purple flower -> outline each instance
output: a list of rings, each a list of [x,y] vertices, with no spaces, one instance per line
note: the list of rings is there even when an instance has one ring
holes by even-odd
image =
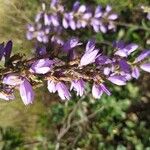
[[[97,57],[95,62],[96,62],[97,65],[101,65],[108,64],[112,63],[112,62],[109,57],[104,55],[101,55]]]
[[[140,68],[145,71],[148,72],[150,72],[150,63],[146,63],[141,65],[140,64]]]
[[[91,41],[89,41],[86,46],[86,50],[84,54],[81,58],[79,66],[85,66],[89,64],[94,63],[96,58],[98,57],[98,54],[99,50],[97,49],[93,49],[95,48],[93,44],[91,44]]]
[[[124,76],[118,75],[112,75],[114,76],[110,76],[108,79],[108,80],[117,85],[120,85],[121,86],[126,84],[126,78]]]
[[[52,80],[48,80],[47,83],[48,85],[48,89],[50,93],[55,93],[57,89],[56,88],[56,83]]]
[[[104,84],[100,83],[102,84],[98,84],[94,83],[92,89],[92,93],[93,97],[97,99],[100,98],[101,98],[101,97],[104,92],[108,95],[112,95],[111,94]]]
[[[141,51],[143,52],[136,58],[134,62],[136,63],[141,61],[146,58],[150,56],[150,50],[143,50],[145,51]]]
[[[115,45],[118,50],[115,52],[115,55],[117,55],[121,57],[127,57],[129,55],[138,48],[138,45],[133,43],[131,44],[126,45],[123,43],[119,41],[119,43],[118,41]]]
[[[77,93],[77,96],[82,96],[84,92],[85,86],[85,82],[81,79],[77,80],[73,80],[71,83],[71,85],[70,90],[74,89]]]
[[[62,100],[67,100],[65,99],[69,100],[71,96],[71,95],[66,85],[62,82],[58,82],[56,85],[56,87],[58,94]]]
[[[54,62],[53,60],[50,60],[47,58],[43,59],[40,59],[34,62],[31,67],[29,71],[33,73],[42,74],[46,74],[47,73],[52,69]]]
[[[96,18],[100,18],[102,15],[102,7],[100,5],[96,7],[94,17]]]
[[[86,52],[93,51],[95,48],[95,41],[96,40],[92,39],[91,40],[90,39],[86,45]]]
[[[129,73],[131,69],[130,70],[130,65],[128,64],[126,60],[122,59],[119,61],[119,65],[122,71],[126,73]]]
[[[23,78],[19,76],[16,74],[9,74],[4,77],[2,83],[3,81],[3,84],[11,85],[12,86],[16,86],[20,85],[23,81]]]
[[[24,82],[23,80],[22,84],[20,84],[19,91],[20,91],[20,95],[22,99],[22,100],[25,105],[32,104],[34,99],[34,93],[31,85],[28,80],[24,78]]]
[[[136,66],[132,68],[132,76],[133,78],[138,79],[140,75],[140,71],[139,70]]]
[[[70,39],[66,42],[65,42],[63,46],[63,50],[67,52],[72,49],[80,45],[82,45],[82,43],[80,43],[78,38],[72,38]]]

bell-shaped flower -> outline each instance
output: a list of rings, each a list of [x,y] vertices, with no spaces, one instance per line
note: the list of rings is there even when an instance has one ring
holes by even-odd
[[[141,51],[143,52],[136,58],[134,62],[136,63],[141,61],[150,56],[150,50],[143,50],[145,51]]]
[[[65,99],[69,100],[71,96],[71,95],[66,85],[62,82],[58,82],[56,85],[56,89],[58,93],[58,94],[62,100],[67,100]]]
[[[74,89],[77,93],[77,96],[82,96],[84,92],[85,88],[85,83],[82,79],[76,80],[78,79],[74,80],[71,82],[71,85],[70,90]]]
[[[145,71],[150,73],[150,63],[147,63],[140,65],[140,68]]]
[[[48,58],[44,59],[40,59],[34,62],[31,67],[29,71],[33,73],[40,74],[46,74],[47,73],[52,69],[54,62],[53,60],[49,60]]]
[[[94,83],[92,89],[92,93],[93,97],[97,99],[100,98],[101,98],[102,94],[105,93],[108,95],[111,95],[110,91],[107,89],[105,85],[101,83],[102,84],[98,84]]]
[[[113,75],[109,77],[108,80],[113,83],[117,85],[123,86],[121,85],[126,85],[126,78],[124,76],[118,75]]]
[[[98,56],[99,50],[97,49],[95,49],[95,44],[92,43],[94,42],[89,41],[86,46],[86,50],[84,54],[81,58],[79,66],[85,66],[89,64],[94,63],[96,59]]]
[[[22,77],[17,75],[18,74],[9,74],[7,75],[3,78],[3,79],[2,83],[5,84],[13,86],[17,86],[21,84],[23,82],[23,78]]]
[[[133,78],[138,79],[140,75],[140,70],[139,72],[138,66],[137,68],[136,66],[132,68],[132,74],[131,74]]]
[[[22,100],[25,105],[32,104],[34,99],[34,93],[31,85],[28,80],[24,78],[23,82],[21,83],[19,87],[20,95],[22,99]]]
[[[57,89],[56,88],[56,83],[52,80],[48,80],[47,83],[49,92],[51,93],[55,93]]]

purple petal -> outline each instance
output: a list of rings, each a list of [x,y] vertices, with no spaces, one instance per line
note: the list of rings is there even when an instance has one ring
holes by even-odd
[[[73,20],[69,20],[69,25],[72,30],[75,30],[76,28],[76,24],[74,20],[72,19]]]
[[[86,13],[81,17],[85,20],[89,20],[92,16],[92,14],[90,13]]]
[[[113,8],[109,5],[107,5],[105,10],[107,11],[105,12],[110,12],[112,9]]]
[[[78,10],[80,6],[80,2],[78,1],[76,1],[73,5],[73,11],[77,11]]]
[[[4,48],[5,54],[5,56],[6,60],[10,58],[11,53],[13,44],[11,40],[10,41],[9,40]]]
[[[145,71],[150,73],[150,63],[147,63],[140,65],[140,68]]]
[[[108,19],[111,20],[115,20],[119,17],[118,16],[117,14],[112,14],[108,16]]]
[[[51,21],[55,27],[59,26],[59,24],[58,17],[55,15],[56,16],[52,15],[51,17]]]
[[[127,52],[128,56],[129,55],[138,48],[138,45],[133,43],[128,45],[123,49]]]
[[[56,88],[58,92],[58,94],[62,100],[67,100],[65,99],[69,100],[71,96],[71,95],[67,87],[64,83],[60,82],[59,81],[56,85]]]
[[[102,55],[104,56],[100,56],[96,58],[96,64],[99,65],[109,64],[113,62],[108,58],[109,57]]]
[[[90,52],[94,50],[95,48],[95,41],[96,40],[92,39],[91,40],[90,39],[86,45],[86,52]]]
[[[104,70],[104,75],[108,75],[107,76],[110,74],[111,70],[111,68],[107,67],[105,67]]]
[[[117,85],[120,85],[121,86],[126,84],[126,78],[120,75],[112,75],[114,76],[110,76],[108,79],[108,80]]]
[[[86,6],[85,5],[81,5],[78,10],[79,13],[84,13],[86,10]]]
[[[11,74],[7,75],[4,77],[2,83],[3,81],[3,84],[11,85],[12,86],[16,86],[20,85],[23,81],[22,77],[19,76],[15,74]]]
[[[93,97],[97,99],[101,98],[101,97],[103,93],[103,91],[100,86],[94,83],[92,89],[92,93]]]
[[[106,33],[107,32],[107,28],[103,25],[100,25],[100,29],[102,33]]]
[[[85,82],[81,79],[79,80],[73,80],[71,83],[71,85],[70,90],[74,89],[77,93],[77,96],[82,96],[84,92],[85,86]]]
[[[47,25],[51,25],[51,18],[46,14],[44,14],[44,24]]]
[[[96,7],[95,13],[94,17],[96,18],[100,18],[102,15],[102,7],[100,5]]]
[[[117,55],[121,57],[127,57],[128,56],[126,51],[122,50],[119,50],[115,52],[115,55]]]
[[[140,75],[140,72],[138,68],[136,67],[135,66],[132,70],[132,77],[136,79],[138,79]]]
[[[66,18],[63,18],[62,23],[63,26],[66,30],[69,26],[68,21],[67,22]]]
[[[34,37],[32,32],[27,32],[26,35],[27,40],[32,40]]]
[[[79,39],[77,38],[72,38],[70,39],[66,42],[65,42],[63,46],[63,50],[67,52],[73,48],[82,44],[83,43],[79,43]]]
[[[102,83],[101,82],[100,86],[103,91],[108,95],[110,96],[111,94],[107,87]]]
[[[82,57],[80,61],[79,67],[80,66],[85,66],[89,64],[94,63],[96,58],[97,58],[99,50],[97,49],[95,50],[90,52],[86,52]]]
[[[34,99],[34,93],[31,85],[27,79],[24,79],[24,82],[21,84],[20,85],[19,92],[20,90],[20,95],[22,99],[22,100],[25,105],[32,104]]]
[[[123,59],[122,58],[119,62],[119,65],[122,71],[126,73],[129,73],[130,71],[130,65],[127,63],[128,62]]]
[[[54,81],[50,80],[47,81],[48,87],[48,89],[50,93],[55,93],[56,91],[56,85]]]
[[[150,56],[150,50],[144,50],[135,60],[134,62],[136,63],[143,60],[144,59]]]
[[[49,60],[48,58],[44,59],[40,59],[34,62],[31,67],[29,71],[33,73],[42,74],[46,74],[47,73],[52,69],[54,62],[53,60]]]

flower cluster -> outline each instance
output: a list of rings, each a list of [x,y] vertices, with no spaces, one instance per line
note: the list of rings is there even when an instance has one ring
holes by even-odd
[[[43,8],[43,10],[36,15],[34,24],[29,24],[27,27],[27,39],[29,40],[36,39],[38,42],[43,43],[53,42],[55,41],[59,43],[61,40],[59,39],[58,41],[58,37],[62,34],[62,31],[66,31],[63,29],[68,29],[68,28],[72,30],[80,29],[88,27],[92,27],[95,32],[100,32],[105,33],[109,30],[115,30],[116,26],[115,27],[114,21],[118,18],[117,14],[112,12],[112,10],[111,6],[107,5],[106,8],[102,8],[101,6],[97,6],[94,10],[88,6],[83,4],[80,4],[77,0],[73,5],[72,11],[68,11],[58,0],[52,0],[49,8],[47,10],[45,4],[42,4]]]
[[[121,41],[118,41],[113,44],[114,48],[114,53],[111,57],[103,54],[96,46],[95,40],[89,40],[86,44],[84,53],[78,50],[83,48],[83,44],[76,38],[72,38],[64,43],[61,52],[66,54],[65,59],[55,56],[54,58],[52,54],[44,55],[40,58],[36,57],[29,60],[23,59],[16,55],[11,56],[12,44],[10,40],[5,46],[4,43],[0,44],[0,58],[5,58],[5,66],[0,69],[0,98],[6,100],[11,100],[15,98],[13,93],[15,89],[18,89],[21,97],[25,105],[33,103],[34,97],[34,93],[33,88],[34,88],[43,81],[47,81],[47,87],[50,93],[58,93],[58,94],[62,100],[69,100],[71,97],[71,91],[74,90],[77,96],[82,96],[86,91],[86,84],[89,83],[92,85],[92,94],[94,98],[99,99],[102,95],[104,93],[108,95],[112,95],[110,91],[106,85],[108,81],[109,82],[121,86],[125,85],[129,81],[133,78],[138,79],[140,75],[140,71],[143,70],[150,73],[150,63],[148,59],[150,55],[150,50],[144,50],[136,57],[134,61],[129,59],[131,54],[138,49],[138,45],[134,43],[130,44],[127,44]]]

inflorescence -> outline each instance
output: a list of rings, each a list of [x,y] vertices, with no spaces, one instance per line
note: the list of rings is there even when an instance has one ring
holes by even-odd
[[[35,39],[43,47],[37,47],[37,52],[34,58],[26,59],[23,55],[19,54],[11,55],[13,43],[9,40],[6,44],[2,43],[0,45],[0,59],[3,64],[0,68],[0,98],[7,100],[15,99],[14,94],[15,89],[18,89],[24,104],[27,105],[34,102],[34,93],[33,88],[40,87],[45,80],[47,83],[47,87],[50,93],[58,93],[58,94],[62,100],[68,100],[72,97],[70,91],[74,90],[77,96],[83,96],[86,92],[86,84],[89,83],[92,85],[92,94],[94,98],[99,99],[102,95],[104,93],[110,96],[111,92],[107,86],[107,81],[117,85],[122,86],[132,79],[138,79],[140,75],[140,71],[143,70],[150,73],[150,63],[148,59],[150,55],[150,50],[143,50],[134,60],[130,59],[130,55],[140,48],[138,45],[134,43],[127,44],[121,41],[118,41],[112,44],[114,53],[110,56],[104,54],[101,49],[98,48],[94,39],[91,39],[84,43],[78,38],[74,37],[68,38],[68,40],[63,39],[63,32],[67,31],[67,29],[72,30],[81,29],[89,27],[92,27],[95,32],[101,32],[105,33],[109,30],[115,30],[116,28],[114,22],[118,17],[117,13],[113,13],[112,9],[109,5],[104,8],[98,6],[94,9],[82,4],[75,2],[71,11],[69,11],[57,0],[52,0],[48,11],[45,4],[42,5],[43,9],[44,10],[37,14],[34,25],[30,24],[28,25],[27,38],[28,40]]]
[[[5,46],[4,43],[0,44],[0,59],[5,58],[4,67],[0,68],[1,87],[0,98],[7,100],[14,99],[14,90],[19,89],[21,97],[25,105],[32,103],[34,99],[34,94],[33,87],[37,88],[36,87],[42,83],[42,81],[47,81],[47,87],[49,92],[53,93],[58,92],[58,94],[62,100],[68,100],[72,97],[70,91],[73,90],[76,92],[77,96],[82,96],[85,92],[86,85],[88,82],[92,84],[92,93],[93,97],[97,99],[101,97],[104,92],[108,95],[111,95],[111,93],[106,85],[107,81],[120,86],[124,85],[133,78],[138,79],[140,75],[140,71],[142,70],[150,72],[150,62],[147,61],[150,55],[150,50],[144,50],[136,57],[134,61],[130,61],[128,56],[132,53],[138,49],[138,45],[133,43],[131,44],[126,44],[120,41],[113,44],[114,48],[114,53],[112,57],[105,55],[97,48],[94,40],[89,40],[86,45],[84,49],[84,53],[81,53],[76,50],[83,48],[82,43],[75,39],[71,39],[64,44],[65,46],[62,46],[62,53],[64,53],[63,49],[66,45],[68,51],[65,51],[65,60],[58,57],[52,57],[52,55],[43,55],[40,57],[36,57],[29,60],[24,59],[22,55],[16,54],[11,57],[12,43],[10,40]]]

